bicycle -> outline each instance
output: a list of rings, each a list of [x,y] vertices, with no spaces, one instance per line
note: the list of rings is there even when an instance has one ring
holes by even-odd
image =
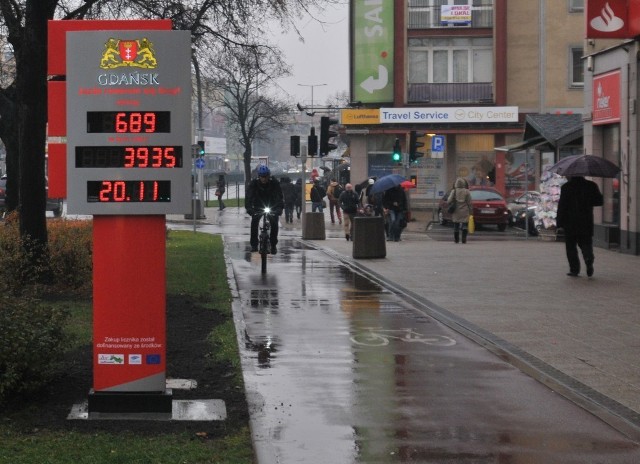
[[[351,337],[351,341],[359,345],[372,346],[385,346],[389,344],[391,338],[405,342],[414,342],[423,343],[428,345],[441,346],[445,347],[455,345],[456,341],[450,337],[442,335],[438,335],[424,336],[408,328],[396,330],[390,330],[368,327],[368,332],[357,334]]]
[[[271,249],[270,242],[270,225],[269,216],[271,215],[271,211],[269,207],[265,207],[262,212],[258,214],[262,216],[262,224],[260,228],[259,235],[258,251],[261,256],[261,273],[264,274],[267,272],[267,255],[270,254]]]

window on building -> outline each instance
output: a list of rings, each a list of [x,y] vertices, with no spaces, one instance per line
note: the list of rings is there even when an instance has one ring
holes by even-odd
[[[493,82],[493,42],[491,38],[431,38],[409,39],[409,83],[454,83]]]
[[[582,59],[583,53],[583,47],[570,47],[570,72],[569,81],[570,87],[575,88],[584,88],[584,64]]]
[[[584,0],[568,0],[569,6],[569,12],[573,13],[582,12],[584,11]]]

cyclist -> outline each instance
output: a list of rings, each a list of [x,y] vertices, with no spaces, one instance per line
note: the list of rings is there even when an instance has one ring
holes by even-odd
[[[284,205],[283,194],[279,182],[271,177],[270,169],[265,165],[260,165],[257,170],[258,177],[252,180],[248,185],[245,201],[245,207],[248,214],[252,216],[251,223],[251,230],[250,243],[252,252],[258,251],[258,231],[261,214],[266,207],[270,208],[271,213],[268,217],[270,222],[270,236],[271,254],[277,254],[279,216],[283,213]]]

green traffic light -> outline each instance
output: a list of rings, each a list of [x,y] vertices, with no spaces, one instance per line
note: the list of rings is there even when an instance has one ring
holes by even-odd
[[[393,149],[392,158],[393,162],[400,162],[402,158],[401,151],[401,147],[400,142],[398,138],[396,138]]]

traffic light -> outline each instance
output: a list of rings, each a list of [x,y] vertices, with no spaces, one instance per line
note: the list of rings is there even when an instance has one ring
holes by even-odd
[[[205,154],[205,142],[203,141],[198,141],[197,143],[198,147],[198,151],[197,155],[202,158]]]
[[[425,136],[426,135],[424,132],[410,131],[409,156],[409,160],[411,164],[417,162],[417,159],[424,156]]]
[[[398,163],[400,163],[402,159],[402,154],[401,150],[400,141],[398,138],[396,138],[393,149],[392,157],[392,161]]]
[[[338,135],[337,132],[330,130],[330,126],[339,122],[337,119],[333,119],[327,116],[323,116],[321,119],[320,142],[320,157],[324,157],[331,151],[336,149],[337,145],[329,142],[329,138],[330,139]]]
[[[299,157],[300,155],[300,136],[296,135],[294,135],[290,137],[290,155],[294,157]]]
[[[315,128],[312,127],[310,131],[310,135],[308,137],[308,155],[309,157],[313,157],[317,156],[318,152],[318,138],[316,134],[315,136]]]

